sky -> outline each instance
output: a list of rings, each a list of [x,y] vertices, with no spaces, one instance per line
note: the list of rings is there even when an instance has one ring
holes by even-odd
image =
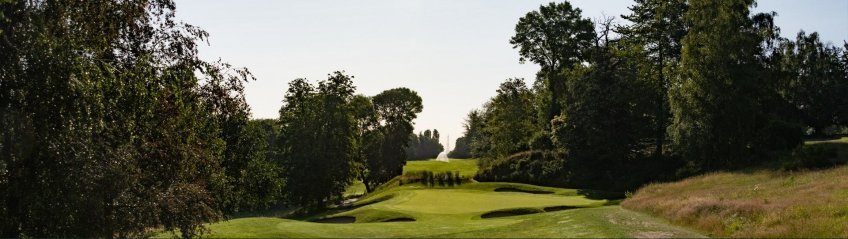
[[[258,0],[236,1],[212,0],[177,0],[177,18],[190,24],[201,27],[210,33],[209,43],[200,47],[201,58],[208,60],[222,60],[238,67],[247,67],[258,79],[247,84],[245,91],[253,118],[277,118],[288,83],[297,78],[305,78],[314,83],[327,78],[327,74],[338,70],[353,75],[358,94],[372,96],[391,88],[406,87],[416,91],[423,99],[424,108],[415,121],[415,132],[431,129],[440,130],[442,144],[446,146],[448,135],[453,149],[455,139],[462,135],[464,119],[469,111],[479,108],[494,95],[499,84],[508,78],[524,78],[528,85],[532,84],[539,67],[531,63],[519,64],[518,52],[508,43],[518,19],[550,0],[359,0],[355,1],[303,0]],[[843,41],[848,39],[848,0],[759,0],[756,12],[777,12],[776,24],[781,27],[783,36],[793,40],[798,31],[818,32],[823,40],[841,46]],[[616,17],[619,24],[628,24],[618,16],[627,13],[634,0],[571,0],[572,5],[583,10],[583,16],[594,19],[609,16]]]

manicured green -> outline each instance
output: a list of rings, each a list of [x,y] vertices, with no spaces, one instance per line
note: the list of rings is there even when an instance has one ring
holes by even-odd
[[[207,225],[212,237],[264,238],[273,237],[494,237],[701,237],[694,232],[670,225],[663,221],[643,214],[626,210],[606,200],[587,198],[578,190],[536,186],[527,184],[494,182],[478,183],[469,183],[454,187],[428,187],[418,184],[398,185],[398,180],[392,180],[375,191],[365,196],[355,203],[352,208],[314,217],[309,220],[342,217],[354,217],[355,223],[344,224],[324,223],[269,217],[253,217],[236,219]],[[445,171],[459,171],[464,175],[474,175],[476,168],[476,160],[453,160],[449,162],[429,161],[409,161],[404,171],[427,170],[436,172]],[[484,214],[496,211],[509,211],[513,210],[537,213],[504,217],[482,218]],[[398,218],[415,219],[411,222],[383,222]],[[575,209],[555,211],[551,207],[569,206]],[[162,237],[171,236],[165,232],[156,236]]]
[[[258,217],[237,219],[209,225],[214,237],[245,238],[296,237],[333,237],[338,238],[361,237],[456,237],[460,238],[477,237],[644,237],[701,237],[700,235],[667,224],[663,221],[638,213],[622,209],[617,206],[605,206],[595,208],[581,209],[490,219],[453,219],[449,217],[443,219],[413,222],[364,223],[344,224],[324,224],[277,218]]]

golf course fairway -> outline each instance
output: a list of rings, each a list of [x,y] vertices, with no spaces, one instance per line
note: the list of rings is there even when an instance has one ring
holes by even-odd
[[[248,217],[208,224],[209,237],[243,238],[292,237],[329,237],[333,238],[364,237],[530,237],[703,237],[695,232],[669,224],[663,220],[623,209],[613,202],[602,199],[589,199],[578,190],[546,187],[523,184],[492,182],[473,182],[451,187],[429,187],[419,184],[397,185],[397,181],[393,180],[377,190],[365,196],[345,209],[340,209],[305,220],[298,220],[270,217]],[[470,161],[457,160],[450,162],[426,161],[411,161],[407,168],[450,170],[450,164],[462,165],[462,171],[467,172]],[[166,237],[172,234],[164,233],[156,236]]]

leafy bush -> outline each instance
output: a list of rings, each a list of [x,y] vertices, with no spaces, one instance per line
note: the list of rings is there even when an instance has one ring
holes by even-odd
[[[409,172],[403,174],[400,179],[400,184],[402,185],[407,184],[420,183],[425,186],[432,187],[438,186],[443,187],[449,187],[458,186],[465,183],[471,182],[470,178],[461,176],[459,172],[440,172],[436,173],[429,171],[415,171]]]
[[[526,151],[503,158],[492,160],[481,160],[480,170],[474,178],[479,181],[501,181],[516,182],[552,186],[561,186],[567,182],[567,177],[563,170],[565,162],[564,158],[561,154],[550,151]]]
[[[818,169],[831,167],[836,165],[836,159],[838,156],[837,149],[830,147],[822,147],[814,145],[809,145],[811,146],[800,147],[792,152],[784,161],[782,168],[785,170],[812,169]]]

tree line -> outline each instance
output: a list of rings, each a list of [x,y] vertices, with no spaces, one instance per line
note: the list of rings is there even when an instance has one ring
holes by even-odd
[[[409,144],[406,149],[407,159],[412,160],[424,160],[436,158],[440,153],[444,151],[444,146],[439,141],[440,136],[439,131],[435,129],[431,130],[428,129],[418,134],[410,134],[409,139]]]
[[[198,45],[207,40],[208,33],[197,27],[176,20],[174,1],[20,1],[0,0],[0,129],[0,228],[0,237],[141,237],[154,230],[178,231],[185,238],[198,236],[205,232],[203,223],[216,221],[238,212],[278,207],[300,208],[304,211],[319,209],[340,199],[346,186],[355,180],[362,180],[370,190],[400,174],[407,157],[405,150],[413,128],[413,121],[424,107],[416,92],[406,88],[389,89],[374,96],[356,95],[352,76],[337,71],[315,85],[301,78],[290,82],[278,119],[252,120],[244,95],[244,84],[255,78],[247,69],[235,67],[221,61],[204,61],[198,57]]]
[[[523,79],[507,79],[497,90],[497,94],[478,110],[471,111],[466,118],[464,136],[456,140],[456,154],[480,158],[481,170],[477,180],[517,181],[541,184],[613,190],[627,190],[648,182],[672,179],[703,172],[739,168],[774,160],[787,151],[795,150],[805,137],[817,137],[845,133],[848,123],[848,66],[848,42],[841,47],[822,42],[817,33],[799,32],[794,40],[780,37],[780,28],[773,23],[777,13],[751,13],[754,0],[637,0],[622,17],[631,24],[617,24],[613,18],[591,20],[582,16],[582,11],[566,2],[546,4],[520,18],[510,42],[519,53],[521,62],[531,62],[541,66],[534,83],[528,86]]]

